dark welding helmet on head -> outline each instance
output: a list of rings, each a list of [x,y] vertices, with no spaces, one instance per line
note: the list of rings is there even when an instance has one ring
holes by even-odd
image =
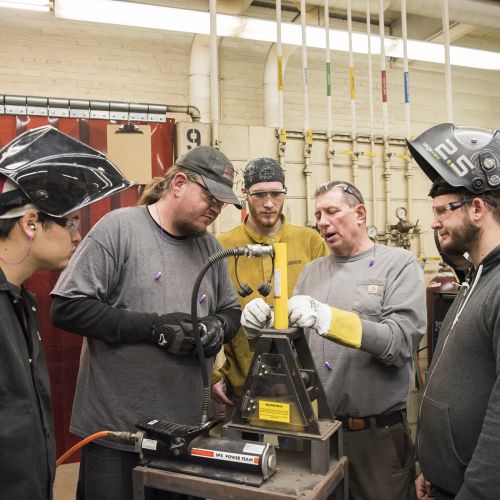
[[[0,150],[0,176],[4,179],[2,185],[9,184],[9,189],[0,189],[0,216],[7,217],[9,212],[30,203],[40,211],[55,217],[63,217],[83,207],[124,190],[131,185],[114,165],[100,152],[65,134],[51,126],[44,126],[24,132]]]
[[[476,195],[488,192],[494,196],[500,196],[500,131],[492,131],[476,128],[456,127],[448,122],[433,127],[424,132],[412,141],[406,141],[411,154],[423,171],[433,182],[440,177],[450,185],[459,189],[464,188]]]

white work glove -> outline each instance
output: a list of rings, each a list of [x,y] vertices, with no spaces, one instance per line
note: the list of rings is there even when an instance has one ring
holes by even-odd
[[[330,327],[332,319],[332,309],[326,304],[324,304],[309,296],[305,295],[298,295],[288,299],[288,315],[290,325],[301,327],[307,327],[312,329],[322,336],[326,336]]]
[[[262,329],[271,327],[274,322],[274,315],[269,305],[261,298],[257,298],[250,301],[243,309],[241,317],[241,324],[246,334],[249,339],[254,339],[260,336]]]

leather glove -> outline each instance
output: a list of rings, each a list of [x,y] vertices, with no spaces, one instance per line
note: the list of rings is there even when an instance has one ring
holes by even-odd
[[[290,298],[288,302],[289,318],[290,324],[302,327],[307,327],[314,330],[320,335],[332,341],[348,347],[357,348],[361,348],[362,336],[362,324],[360,319],[356,313],[329,306],[316,300],[309,296],[299,295]]]
[[[326,304],[324,304],[309,296],[303,295],[298,295],[288,299],[288,315],[290,324],[299,327],[307,327],[316,331],[319,335],[324,336],[328,334],[332,320],[332,309]]]
[[[225,323],[223,319],[216,315],[210,315],[199,319],[200,333],[200,337],[204,352],[206,358],[215,357],[220,350],[224,341],[224,331]]]
[[[153,321],[151,328],[151,334],[154,343],[166,349],[169,353],[177,355],[188,355],[193,353],[195,349],[195,342],[192,334],[193,330],[190,316],[184,313],[177,313],[177,312],[157,316]]]
[[[262,329],[271,327],[274,323],[274,315],[269,305],[261,298],[257,298],[250,301],[243,309],[241,317],[241,324],[246,334],[249,339],[254,339],[260,336]]]

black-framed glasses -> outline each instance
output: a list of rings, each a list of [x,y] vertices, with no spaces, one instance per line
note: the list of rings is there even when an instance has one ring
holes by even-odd
[[[254,199],[262,201],[269,199],[274,202],[281,200],[287,193],[287,189],[285,188],[281,190],[257,191],[252,192],[248,190],[247,194]]]
[[[220,200],[213,196],[205,185],[198,181],[197,180],[189,179],[191,182],[201,187],[204,191],[208,199],[208,201],[209,205],[214,206],[221,209],[225,207],[226,203]]]
[[[329,181],[323,184],[322,184],[317,188],[316,193],[316,197],[319,195],[329,191],[335,188],[339,187],[345,192],[353,196],[359,203],[364,205],[363,199],[352,190],[350,186],[342,182],[336,181]]]
[[[459,200],[440,206],[432,207],[432,211],[435,218],[440,219],[444,218],[445,214],[449,211],[454,211],[466,204],[471,203],[474,199],[474,197],[470,197],[463,200]]]

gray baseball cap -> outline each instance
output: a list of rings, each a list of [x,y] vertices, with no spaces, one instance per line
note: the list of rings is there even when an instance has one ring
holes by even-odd
[[[199,146],[182,155],[176,160],[175,164],[200,175],[208,191],[217,199],[225,203],[233,204],[241,210],[242,206],[232,189],[234,181],[235,170],[230,160],[220,150],[207,146]]]

